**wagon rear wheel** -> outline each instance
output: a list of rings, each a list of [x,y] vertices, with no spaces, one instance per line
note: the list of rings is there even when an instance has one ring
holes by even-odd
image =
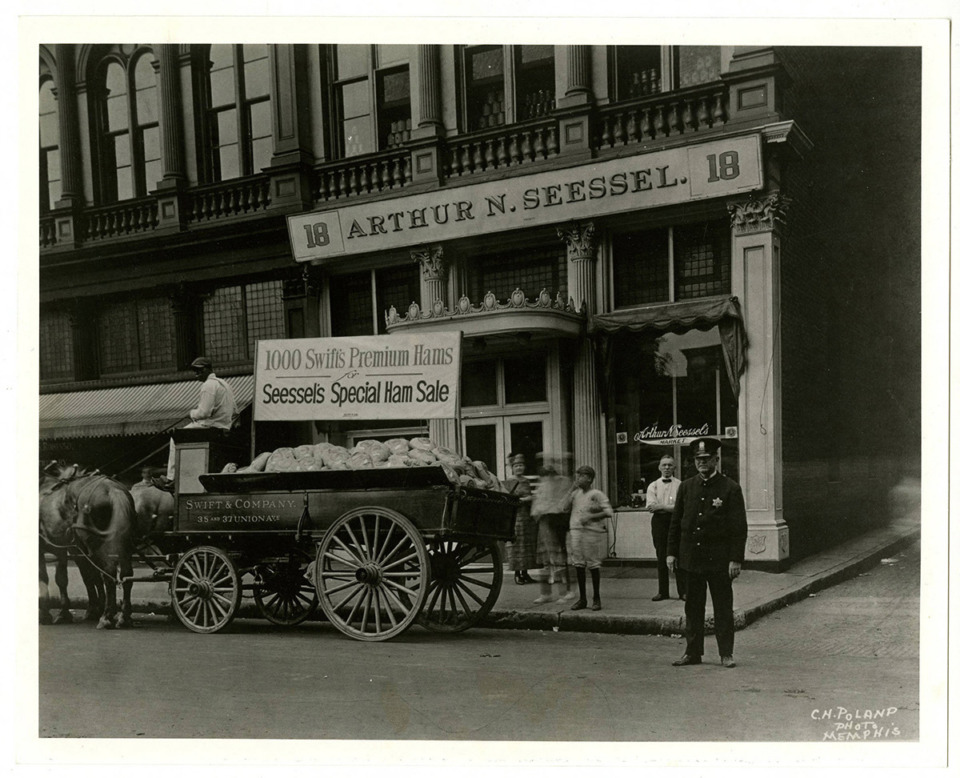
[[[501,555],[497,544],[465,540],[435,539],[429,546],[432,576],[427,593],[426,602],[420,614],[420,622],[428,629],[438,632],[459,632],[473,626],[488,614],[499,596],[503,575]]]
[[[302,623],[315,612],[318,602],[316,591],[312,581],[305,573],[305,567],[297,557],[286,560],[258,565],[256,569],[256,580],[253,587],[253,595],[257,606],[262,615],[272,623],[283,626],[292,626]]]
[[[240,576],[235,564],[225,552],[213,546],[199,546],[190,549],[180,557],[173,569],[171,589],[174,610],[180,621],[190,630],[200,633],[214,633],[228,626],[235,616],[241,599]]]
[[[318,549],[314,578],[321,607],[331,623],[350,637],[366,641],[383,641],[401,634],[414,622],[423,604],[430,576],[430,562],[425,544],[417,528],[405,517],[386,508],[367,507],[353,510],[338,518],[325,534]]]

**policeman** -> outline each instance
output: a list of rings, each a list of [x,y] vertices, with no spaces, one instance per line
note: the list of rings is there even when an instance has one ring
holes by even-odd
[[[685,629],[686,651],[673,665],[680,666],[700,664],[704,646],[704,620],[707,588],[709,587],[714,611],[716,637],[722,666],[730,668],[735,667],[733,657],[734,635],[732,582],[740,573],[745,551],[747,528],[744,499],[740,485],[718,471],[720,441],[710,438],[698,438],[692,445],[697,474],[683,481],[679,487],[667,542],[667,564],[670,569],[684,571],[686,575]]]

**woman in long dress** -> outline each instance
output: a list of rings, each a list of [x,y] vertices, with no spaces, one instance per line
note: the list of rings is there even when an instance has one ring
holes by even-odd
[[[514,571],[514,582],[519,585],[534,582],[528,573],[529,569],[537,567],[537,522],[531,518],[530,508],[533,497],[531,483],[524,475],[526,466],[524,454],[511,454],[509,460],[512,470],[512,475],[504,484],[507,491],[519,497],[521,501],[516,517],[514,539],[509,545],[509,568]]]

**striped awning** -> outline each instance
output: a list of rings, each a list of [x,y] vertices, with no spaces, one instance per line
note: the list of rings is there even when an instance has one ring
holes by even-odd
[[[189,423],[189,411],[198,403],[200,384],[195,380],[180,382],[131,386],[39,395],[39,428],[41,440],[154,434]],[[254,375],[225,377],[233,389],[239,412],[252,402],[254,387]]]

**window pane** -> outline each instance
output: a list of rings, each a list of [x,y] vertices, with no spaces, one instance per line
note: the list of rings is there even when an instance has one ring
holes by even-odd
[[[381,44],[377,46],[378,59],[377,61],[378,67],[384,67],[405,62],[410,62],[414,57],[414,46],[409,44]]]
[[[252,157],[253,171],[256,173],[270,166],[273,154],[273,147],[272,138],[268,138],[255,140],[252,143]]]
[[[142,132],[144,156],[145,161],[149,163],[160,159],[160,137],[159,128],[155,126],[147,128]]]
[[[668,248],[669,233],[665,228],[614,236],[612,241],[614,269],[614,307],[621,307],[656,302],[665,302],[670,300]]]
[[[510,404],[536,402],[546,402],[547,398],[546,369],[546,356],[541,353],[533,353],[513,358],[504,358],[503,363],[505,394],[505,403]]]
[[[684,88],[720,79],[720,46],[680,46],[679,51],[679,87]]]
[[[134,193],[129,139],[129,135],[123,134],[112,138],[116,175],[116,185],[117,199],[122,200],[134,197]]]
[[[676,299],[688,299],[730,293],[730,230],[726,221],[716,221],[674,228],[674,247],[676,283]]]
[[[365,335],[374,334],[373,323],[371,275],[368,271],[344,276],[335,276],[330,279],[330,290],[332,334],[336,336]]]
[[[141,368],[147,370],[154,369],[175,368],[176,363],[175,356],[174,323],[172,308],[169,300],[163,297],[139,301],[137,305]]]
[[[239,153],[239,145],[235,143],[220,147],[218,151],[218,157],[220,169],[219,180],[227,180],[241,176]]]
[[[244,324],[242,290],[240,286],[221,287],[203,302],[203,327],[205,355],[217,366],[221,363],[239,361],[246,358],[246,342]]]
[[[498,405],[497,388],[497,360],[465,361],[462,367],[461,390],[463,407]]]
[[[374,151],[372,117],[367,116],[343,122],[344,156],[349,157],[367,153]]]
[[[336,49],[336,77],[340,80],[357,76],[367,75],[369,71],[369,47],[365,44],[337,44]]]
[[[144,125],[158,122],[156,77],[150,56],[142,56],[138,61],[135,72],[136,101],[137,121],[139,125]]]
[[[39,319],[39,367],[41,380],[56,379],[72,379],[74,374],[73,351],[73,335],[68,313],[57,311],[41,313]]]
[[[503,78],[503,46],[494,46],[467,50],[469,62],[468,74],[471,81],[478,81],[489,78]]]
[[[233,54],[233,47],[229,45],[217,44],[212,46],[210,55],[211,65],[209,74],[210,94],[210,107],[216,107],[235,104],[235,92]]]
[[[406,312],[411,302],[418,301],[420,297],[419,278],[419,267],[414,264],[410,264],[388,269],[377,269],[376,274],[377,304],[376,312],[379,330],[384,332],[384,317],[392,304],[401,315]]]
[[[114,152],[114,157],[117,168],[125,167],[130,164],[130,159],[129,136],[125,134],[113,136]]]
[[[218,145],[223,145],[237,141],[238,137],[237,114],[235,109],[230,109],[221,111],[216,114],[216,129]]]
[[[243,44],[244,58],[244,79],[245,97],[249,99],[270,95],[268,47],[262,44]]]
[[[54,149],[46,153],[48,180],[51,181],[60,181],[61,175],[61,169],[60,162],[61,156],[59,150]]]
[[[410,98],[410,87],[409,70],[405,68],[401,70],[384,74],[381,81],[382,87],[381,101],[386,103],[397,102],[408,102]]]
[[[284,338],[282,291],[282,283],[278,280],[249,284],[246,288],[247,321],[248,331],[248,355],[251,359],[256,352],[257,340]]]
[[[465,427],[465,454],[471,460],[483,462],[493,473],[497,471],[498,462],[496,440],[496,424],[484,424],[482,425],[469,425]]]
[[[271,136],[272,132],[271,110],[269,100],[251,104],[249,107],[250,125],[251,137],[257,139]]]
[[[51,81],[47,81],[40,87],[39,99],[40,145],[45,148],[58,146],[59,140],[58,117],[57,103],[53,93],[53,85]]]
[[[543,437],[543,421],[534,421],[532,422],[519,422],[509,423],[509,431],[508,452],[524,454],[527,465],[527,473],[535,476],[534,467],[537,455],[544,452]]]
[[[548,60],[552,59],[554,54],[554,47],[551,45],[523,45],[519,47],[520,51],[520,60],[522,64],[526,64]]]
[[[110,63],[107,68],[105,81],[106,91],[106,119],[108,132],[127,128],[128,119],[127,114],[127,92],[124,72],[122,67],[116,63]]]
[[[103,373],[129,372],[138,369],[137,348],[137,327],[133,302],[124,302],[106,305],[101,309],[98,323],[101,369]]]
[[[370,113],[370,98],[367,81],[364,80],[346,85],[340,88],[342,116],[344,120],[367,115]]]

